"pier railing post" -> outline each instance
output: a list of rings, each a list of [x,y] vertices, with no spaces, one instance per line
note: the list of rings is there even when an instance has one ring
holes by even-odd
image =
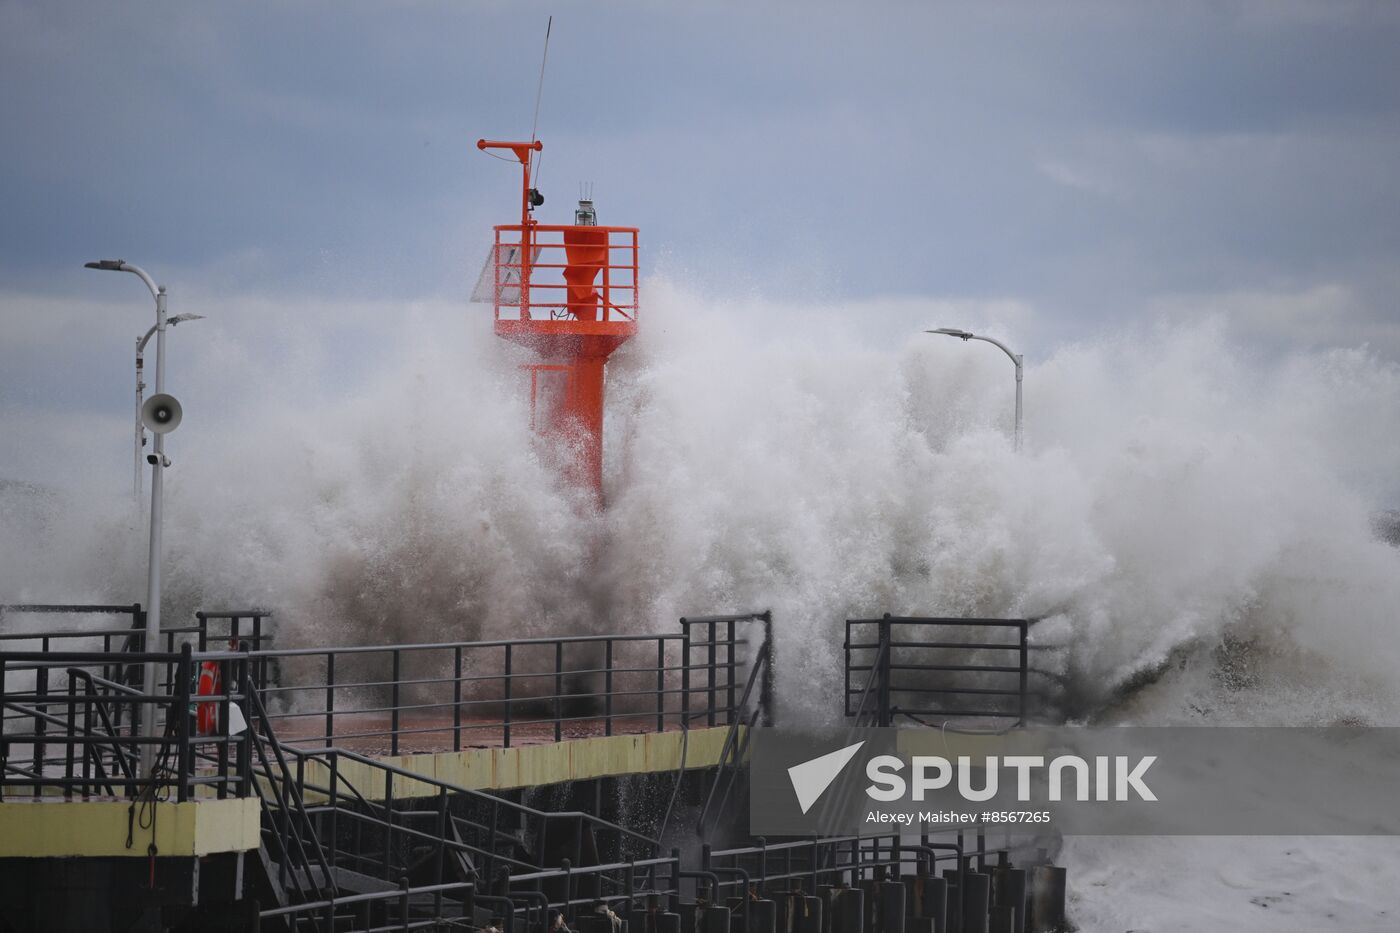
[[[337,817],[339,810],[339,766],[338,751],[332,750],[328,755],[326,761],[328,769],[327,783],[329,808],[327,818],[328,826],[327,839],[329,867],[334,870],[338,861]]]
[[[503,678],[503,747],[509,748],[511,744],[512,690],[512,645],[508,643],[504,647]]]
[[[563,639],[555,641],[554,711],[554,722],[555,742],[562,741],[562,714],[563,676]]]
[[[177,800],[183,802],[189,800],[193,763],[192,747],[190,739],[190,683],[192,675],[192,646],[187,642],[182,645],[176,670],[173,699],[168,717],[174,717],[177,737],[176,760]]]
[[[72,799],[75,777],[75,745],[77,741],[77,720],[78,692],[76,679],[70,676],[68,684],[67,715],[66,757],[64,798]],[[87,717],[84,718],[85,736],[89,731],[87,727]],[[84,756],[86,765],[86,747],[84,743]],[[0,706],[0,715],[3,715],[3,706]],[[86,795],[86,787],[83,794]]]
[[[5,717],[2,713],[7,706],[5,682],[6,678],[6,661],[3,652],[0,652],[0,800],[4,799],[5,792],[3,778],[8,770],[9,744],[5,738]]]
[[[1024,726],[1027,718],[1028,698],[1028,621],[1022,620],[1019,626],[1019,693],[1018,724]]]
[[[42,662],[37,665],[35,672],[35,709],[38,713],[34,718],[34,732],[35,738],[32,748],[33,759],[32,766],[38,782],[34,785],[36,798],[42,793],[42,780],[47,749],[46,736],[48,731],[47,727],[49,668]],[[45,637],[41,642],[44,655],[48,654],[51,642]]]
[[[891,616],[887,612],[879,622],[879,645],[877,649],[877,684],[878,726],[887,727],[891,725],[891,686],[890,682],[891,670]]]
[[[253,666],[249,657],[249,647],[244,644],[239,646],[242,657],[239,677],[240,689],[243,694],[243,708],[245,728],[240,737],[237,753],[238,757],[238,796],[244,797],[253,795],[252,754],[253,732],[256,728],[251,709],[251,697],[255,688],[253,670]]]
[[[394,648],[391,653],[392,658],[391,687],[391,754],[397,756],[399,751],[400,703],[401,683],[401,653],[398,648]]]
[[[691,648],[690,627],[686,619],[682,616],[680,623],[682,630],[681,667],[680,725],[683,729],[689,721],[690,701],[690,682]]]
[[[227,798],[229,777],[228,773],[229,759],[229,734],[231,697],[235,692],[236,682],[233,678],[233,666],[226,657],[217,662],[221,694],[217,703],[217,729],[218,743],[216,757],[219,782],[217,786],[217,798],[222,799]]]
[[[716,725],[717,686],[716,682],[717,664],[717,644],[716,623],[712,621],[708,623],[707,668],[708,672],[707,711],[707,725],[711,727]]]
[[[762,648],[764,668],[761,675],[760,694],[760,703],[762,710],[762,726],[773,727],[775,717],[773,708],[774,698],[774,677],[775,655],[773,640],[772,615],[771,610],[765,610],[760,616],[764,629],[764,639]]]
[[[453,749],[456,753],[461,750],[462,699],[463,654],[462,647],[458,645],[454,651],[453,711]]]
[[[614,645],[612,638],[608,638],[605,642],[604,689],[605,736],[613,735],[613,723],[612,719],[613,707],[613,679]]]
[[[735,619],[731,618],[727,624],[727,674],[726,678],[727,686],[727,709],[726,724],[734,724],[737,720],[736,695],[737,666],[735,661],[737,644]]]
[[[665,732],[665,709],[666,659],[665,655],[666,643],[665,638],[657,637],[656,695],[656,712],[657,732]]]
[[[326,747],[332,747],[334,743],[335,683],[336,674],[334,652],[328,651],[326,657],[326,679],[325,734],[324,741]]]

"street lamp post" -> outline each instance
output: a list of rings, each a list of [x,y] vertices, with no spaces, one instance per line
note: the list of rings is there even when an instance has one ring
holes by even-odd
[[[1013,361],[1015,368],[1015,413],[1013,443],[1014,449],[1019,452],[1022,446],[1023,407],[1022,402],[1023,368],[1023,356],[1014,352],[1004,344],[993,338],[976,334],[963,330],[951,328],[941,328],[927,331],[924,333],[948,335],[964,340],[980,340],[993,344],[1002,350]]]
[[[145,429],[142,417],[142,407],[146,385],[144,381],[144,350],[151,337],[157,330],[157,325],[153,325],[143,336],[136,339],[136,362],[135,432],[134,455],[133,494],[138,501],[143,491],[142,472],[141,468],[142,450],[145,444]],[[184,313],[168,318],[167,324],[173,327],[181,322],[203,319],[203,315],[191,313]]]
[[[150,515],[150,538],[148,560],[147,623],[143,649],[149,653],[159,650],[161,626],[161,544],[163,492],[163,472],[167,462],[164,453],[164,433],[155,432],[153,455],[147,459],[152,464],[152,493]],[[156,369],[155,386],[157,393],[164,393],[165,357],[165,332],[169,322],[166,315],[166,288],[156,284],[152,277],[139,267],[121,260],[103,260],[84,264],[86,268],[108,271],[128,272],[137,275],[151,292],[156,304],[156,322],[153,328],[156,338]],[[158,735],[156,731],[157,708],[150,704],[143,711],[142,734],[148,741],[141,747],[141,776],[149,780],[153,775]],[[149,695],[155,695],[158,672],[155,661],[147,661],[144,666],[144,686]],[[184,715],[184,711],[176,711],[171,715]]]

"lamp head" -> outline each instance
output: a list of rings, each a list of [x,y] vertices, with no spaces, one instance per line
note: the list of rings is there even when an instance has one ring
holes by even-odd
[[[970,339],[975,335],[970,332],[964,330],[952,328],[941,328],[937,329],[924,331],[927,333],[936,334],[940,334],[957,337],[964,340]]]
[[[174,325],[182,322],[202,319],[206,316],[193,313],[183,313],[168,318],[167,325]]]
[[[107,271],[123,271],[124,260],[102,260],[89,262],[85,263],[85,268]]]

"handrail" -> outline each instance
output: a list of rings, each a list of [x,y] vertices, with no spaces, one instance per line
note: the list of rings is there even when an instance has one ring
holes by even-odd
[[[8,612],[30,614],[122,614],[140,611],[140,604],[115,605],[45,604],[0,604],[0,616]]]
[[[701,699],[709,725],[729,725],[733,719],[742,663],[738,646],[749,642],[736,637],[693,640],[688,632],[571,635],[455,642],[248,650],[246,654],[259,672],[273,664],[306,663],[323,667],[323,673],[266,689],[267,695],[285,701],[269,719],[294,724],[284,732],[284,740],[299,745],[347,746],[351,740],[383,738],[391,755],[400,754],[401,739],[412,741],[417,751],[459,750],[475,736],[497,734],[503,747],[510,747],[514,736],[540,734],[552,727],[555,741],[562,741],[568,723],[596,722],[605,736],[614,734],[614,727],[629,732],[663,732],[690,709],[692,697]],[[709,648],[709,661],[690,654],[693,647]],[[693,671],[706,681],[702,689],[691,689]],[[199,652],[200,660],[226,657],[222,652]],[[771,693],[771,675],[762,680],[765,698]],[[405,677],[405,665],[415,665],[414,676]]]
[[[707,858],[713,872],[732,871],[730,866],[712,864],[717,861],[733,861],[735,868],[745,858],[757,858],[757,869],[748,872],[761,889],[773,882],[805,877],[815,880],[822,875],[865,870],[900,863],[902,859],[879,860],[878,856],[886,852],[893,854],[907,852],[925,856],[929,866],[948,859],[955,859],[961,876],[966,856],[965,848],[960,842],[938,843],[930,841],[924,833],[917,844],[904,843],[898,834],[879,834],[871,836],[855,835],[819,837],[771,844],[760,838],[757,845],[710,850],[708,846],[702,847],[703,858]],[[769,869],[769,858],[775,854],[783,856],[785,871],[773,873]],[[804,868],[793,867],[793,853],[806,853],[808,857]],[[851,853],[855,849],[851,862],[841,863],[840,854]],[[863,851],[873,853],[877,858],[857,858]],[[823,855],[835,857],[823,865]],[[733,887],[735,882],[725,882],[722,887]],[[938,855],[938,851],[947,851],[951,855]],[[868,849],[861,848],[867,843],[871,844]]]
[[[877,619],[850,619],[846,620],[844,706],[847,717],[858,715],[851,708],[852,697],[859,693],[852,676],[865,670],[878,675],[879,725],[892,725],[894,715],[905,716],[927,725],[926,718],[991,717],[1026,722],[1030,695],[1029,634],[1032,619],[897,616],[887,615]],[[995,636],[982,633],[1008,629],[1013,635],[1011,641],[998,641]],[[894,630],[897,626],[916,629],[902,638]],[[897,693],[901,703],[896,710],[890,700]],[[868,627],[874,627],[879,640],[870,638]],[[861,627],[865,627],[865,637],[856,637]],[[869,659],[873,648],[877,657]]]
[[[81,668],[71,667],[66,670],[70,677],[76,677],[83,680],[94,686],[100,685],[106,687],[110,690],[124,693],[128,695],[139,697],[143,695],[141,691],[127,685],[101,677]]]
[[[0,640],[12,641],[93,638],[126,636],[132,634],[133,630],[129,628],[120,629],[103,629],[60,631],[50,631],[44,630],[36,631],[6,632],[0,633]]]
[[[269,790],[274,796],[283,831],[278,840],[282,855],[279,881],[285,886],[288,859],[295,858],[297,862],[290,874],[302,900],[306,900],[302,880],[297,877],[297,868],[305,872],[307,884],[313,883],[312,868],[319,868],[326,883],[333,883],[333,876],[304,805],[300,791],[294,784],[280,745],[273,734],[260,698],[252,683],[251,665],[246,663],[241,671],[250,709],[248,734],[251,741],[251,750],[258,755],[268,779]],[[272,775],[272,766],[264,750],[262,738],[254,724],[256,719],[261,719],[280,774]],[[258,780],[251,782],[261,802],[264,816],[272,821],[269,804]],[[313,866],[302,837],[303,831],[310,837],[317,862]],[[291,811],[299,820],[299,825],[293,830],[288,815]],[[287,847],[288,836],[295,845],[295,853]]]
[[[858,704],[855,711],[851,716],[855,719],[856,725],[859,726],[867,724],[864,718],[866,702],[879,678],[882,667],[882,662],[888,658],[890,649],[888,641],[882,641],[873,662]]]
[[[551,225],[529,223],[494,226],[494,244],[473,299],[493,303],[497,328],[530,328],[542,324],[562,328],[600,326],[606,331],[629,333],[635,330],[640,303],[639,298],[638,227]],[[549,319],[533,317],[530,311],[549,312]]]
[[[766,710],[761,703],[746,721],[738,719],[731,723],[719,756],[718,765],[719,772],[712,784],[696,823],[697,831],[701,839],[705,839],[712,804],[722,780],[732,748],[734,760],[733,764],[736,769],[741,759],[738,731],[741,725],[750,730],[759,715]],[[753,689],[768,666],[772,642],[766,639],[760,647],[750,671],[749,677],[736,711],[747,709]],[[716,812],[722,813],[733,784],[732,776],[725,784],[725,791]]]
[[[475,789],[463,787],[441,779],[411,771],[349,750],[333,747],[314,749],[286,749],[292,756],[305,759],[315,759],[334,756],[351,760],[371,768],[452,792],[487,804],[498,805],[509,811],[537,818],[561,818],[580,819],[596,827],[613,830],[654,847],[659,846],[659,841],[584,811],[544,811]],[[322,788],[311,786],[312,790],[320,792]]]
[[[532,232],[563,232],[578,229],[577,225],[532,223],[528,226]],[[640,233],[640,228],[636,227],[612,225],[595,225],[587,229],[615,232]],[[513,232],[519,232],[524,228],[519,224],[503,224],[495,225],[492,229]],[[610,248],[621,249],[631,249],[630,245],[619,244]],[[535,243],[539,247],[562,246],[562,244],[543,244]]]
[[[472,889],[475,884],[468,882],[453,882],[413,887],[397,890],[344,895],[328,899],[304,902],[293,905],[263,910],[259,911],[259,917],[263,919],[320,911],[330,908],[391,899],[399,899],[405,894],[445,893],[451,891]]]
[[[369,653],[391,651],[411,651],[474,647],[490,648],[511,646],[520,647],[553,645],[561,642],[572,644],[578,643],[662,641],[679,641],[683,639],[683,635],[671,633],[637,634],[585,635],[478,641],[396,644],[318,648],[290,648],[254,650],[247,653],[252,657],[284,657],[317,655],[333,651],[339,654]]]
[[[393,810],[389,806],[367,799],[355,784],[342,775],[337,774],[335,783],[349,788],[355,800],[367,811],[382,811],[389,815],[383,818],[338,807],[335,802],[335,793],[328,787],[303,781],[302,789],[326,795],[329,803],[323,806],[311,805],[307,813],[316,813],[334,811],[338,818],[350,819],[381,827],[387,833],[397,832],[404,836],[437,843],[445,849],[481,856],[488,863],[500,863],[534,870],[537,865],[499,854],[491,850],[412,828],[402,823],[394,823],[392,817]],[[502,834],[495,832],[491,841],[493,845]],[[405,811],[400,817],[422,811]],[[391,866],[382,862],[387,873]],[[336,864],[333,850],[331,863]],[[365,857],[358,855],[361,860]]]
[[[69,668],[67,672],[69,676],[70,691],[75,691],[78,682],[84,682],[89,708],[94,709],[108,737],[112,740],[109,744],[113,759],[127,782],[134,779],[137,754],[122,748],[118,740],[120,735],[107,711],[106,699],[96,688],[96,681],[122,692],[140,693],[131,688],[96,676],[80,668]],[[89,745],[84,745],[84,772],[89,758],[97,771],[96,785],[106,787],[109,795],[116,796],[115,786],[106,779],[106,773],[100,752]],[[71,777],[73,769],[73,745],[68,745],[68,772]],[[93,734],[86,714],[83,724],[84,734]],[[71,707],[69,715],[75,715],[77,707]],[[74,720],[70,719],[69,728],[74,727]],[[66,789],[64,793],[71,793],[71,787]]]

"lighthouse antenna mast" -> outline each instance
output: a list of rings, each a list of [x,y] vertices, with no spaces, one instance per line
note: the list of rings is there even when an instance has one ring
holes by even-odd
[[[479,139],[477,145],[479,150],[503,149],[511,151],[522,167],[521,235],[520,261],[520,306],[523,317],[528,318],[530,269],[533,252],[533,228],[536,222],[530,217],[533,206],[538,206],[543,200],[530,186],[531,153],[543,151],[542,141],[520,142],[498,141]]]

